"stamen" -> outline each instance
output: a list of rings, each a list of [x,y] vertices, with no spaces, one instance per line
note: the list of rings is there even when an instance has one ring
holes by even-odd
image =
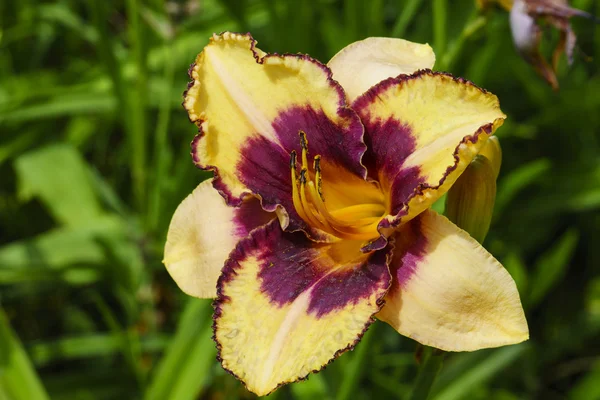
[[[348,218],[356,218],[357,216],[366,217],[379,217],[383,215],[385,211],[385,207],[380,204],[368,204],[361,204],[350,206],[332,211],[331,210],[331,214],[335,217],[343,219]]]
[[[345,207],[331,212],[326,208],[322,185],[321,155],[316,155],[313,160],[314,179],[312,179],[308,168],[308,141],[305,132],[299,131],[300,142],[302,151],[301,158],[301,168],[298,175],[297,166],[298,156],[295,150],[290,153],[290,163],[293,203],[298,215],[310,225],[330,233],[338,237],[354,240],[367,240],[376,237],[378,224],[385,212],[385,207],[381,204],[361,204]]]
[[[297,154],[295,150],[292,150],[290,160],[290,168],[294,170],[294,173],[296,169],[297,155]]]
[[[372,237],[373,231],[377,227],[370,226],[375,223],[377,224],[382,217],[373,217],[354,219],[346,221],[334,217],[327,209],[324,203],[318,195],[313,182],[308,182],[308,193],[312,202],[312,204],[316,206],[316,211],[323,217],[324,223],[327,227],[331,228],[339,234],[342,234],[347,237],[350,235],[354,238],[363,239],[365,234]]]
[[[324,207],[323,203],[320,199],[318,195],[313,181],[307,183],[307,198],[315,208],[315,217],[326,227],[330,229],[328,230],[333,230],[333,228],[328,221],[326,212],[328,211]]]
[[[290,164],[291,175],[292,189],[292,194],[293,204],[300,217],[304,220],[309,220],[308,217],[304,211],[304,208],[299,194],[298,185],[298,181],[296,171],[296,159],[297,155],[295,151],[291,151]]]
[[[307,158],[308,152],[308,141],[306,137],[306,133],[303,131],[299,131],[300,140],[302,151],[302,168],[304,168],[308,169],[308,156]]]
[[[322,220],[323,224],[327,226],[328,228],[333,229],[333,228],[328,221],[328,213],[325,207],[323,202],[318,194],[314,184],[314,182],[309,182],[308,185],[308,189],[307,189],[309,198],[312,202],[312,203],[316,208],[318,215],[322,217],[318,220]]]
[[[325,201],[322,190],[322,177],[320,165],[321,157],[320,155],[316,155],[313,161],[313,167],[315,171],[315,179],[317,183],[317,190],[320,198],[323,202]]]
[[[319,227],[323,227],[323,223],[316,218],[314,210],[306,195],[306,191],[307,177],[306,178],[307,169],[302,168],[300,174],[299,183],[300,181],[300,196],[302,207],[303,205],[305,215],[308,217],[308,221],[313,225],[315,225]]]

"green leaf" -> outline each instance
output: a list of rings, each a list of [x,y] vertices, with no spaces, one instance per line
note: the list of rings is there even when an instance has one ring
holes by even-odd
[[[109,273],[115,283],[121,283],[124,287],[135,288],[139,281],[143,266],[139,247],[132,239],[123,220],[112,216],[105,216],[88,222],[88,224],[71,228],[67,227],[58,228],[30,239],[15,242],[0,248],[0,283],[13,283],[50,280],[61,280],[78,285],[90,283]]]
[[[426,400],[429,396],[433,384],[442,367],[445,353],[439,350],[432,348],[424,348],[424,358],[421,365],[416,379],[415,380],[414,386],[409,398],[411,400]]]
[[[26,268],[34,266],[44,266],[55,269],[59,269],[74,264],[97,264],[106,260],[104,251],[95,238],[103,236],[123,235],[121,221],[113,217],[104,217],[93,221],[90,225],[73,228],[59,228],[31,239],[13,243],[0,248],[0,264],[5,268]]]
[[[549,160],[545,159],[539,159],[526,164],[515,170],[498,182],[498,187],[496,201],[495,205],[496,215],[501,215],[505,208],[516,196],[520,192],[525,188],[530,185],[547,172],[550,168],[551,164]]]
[[[408,0],[405,4],[396,20],[392,29],[391,36],[394,37],[404,37],[405,32],[407,28],[411,21],[413,21],[415,15],[418,11],[423,1],[424,0]]]
[[[326,400],[332,398],[328,393],[327,383],[322,374],[311,374],[307,380],[298,382],[291,386],[291,390],[297,400],[311,400],[316,398]]]
[[[343,371],[344,378],[336,394],[336,400],[342,400],[351,399],[355,397],[357,389],[360,387],[360,381],[365,372],[365,367],[371,346],[371,342],[377,334],[378,330],[377,324],[372,324],[361,340],[357,345],[354,352],[350,355],[346,355]]]
[[[54,341],[44,342],[37,342],[28,346],[28,351],[35,365],[40,366],[52,363],[57,361],[83,359],[88,358],[106,356],[120,352],[124,338],[116,334],[103,334],[99,333],[85,336],[73,337],[63,337]],[[162,334],[157,336],[144,336],[141,341],[141,349],[145,352],[157,352],[164,348],[168,338]]]
[[[476,387],[484,383],[509,366],[523,355],[528,346],[525,344],[520,344],[502,348],[494,351],[487,357],[480,362],[471,364],[469,369],[455,379],[431,398],[434,400],[448,400],[467,399],[472,390]]]
[[[514,280],[517,286],[521,298],[525,298],[527,291],[529,282],[528,277],[526,266],[520,255],[515,252],[510,252],[502,261],[502,263]]]
[[[18,188],[19,196],[23,201],[27,201],[34,197],[38,197],[58,222],[72,226],[82,225],[97,218],[103,213],[91,183],[88,165],[75,148],[64,144],[58,144],[41,148],[24,154],[15,160],[15,168],[18,178]]]
[[[44,400],[49,398],[38,376],[20,342],[18,338],[9,325],[6,317],[2,309],[0,309],[0,399],[17,400]]]
[[[49,98],[45,102],[38,104],[28,104],[14,110],[10,109],[4,110],[0,110],[0,122],[23,123],[41,119],[51,119],[64,116],[98,114],[113,112],[117,106],[116,99],[110,94],[89,92],[87,93],[74,93],[54,98]]]
[[[549,250],[541,256],[536,262],[534,270],[531,277],[532,286],[528,298],[527,306],[532,307],[538,304],[552,288],[556,284],[563,278],[565,274],[578,242],[579,238],[578,232],[574,230],[569,230],[551,246]]]
[[[180,318],[180,322],[176,333],[167,349],[163,358],[157,366],[153,377],[145,394],[144,400],[160,400],[164,399],[193,400],[199,398],[202,391],[209,383],[210,370],[214,362],[216,354],[215,346],[211,338],[212,334],[212,320],[210,316],[211,308],[208,301],[190,298]]]
[[[593,368],[579,380],[575,386],[570,390],[568,398],[571,400],[596,400],[600,399],[600,362],[597,362]]]

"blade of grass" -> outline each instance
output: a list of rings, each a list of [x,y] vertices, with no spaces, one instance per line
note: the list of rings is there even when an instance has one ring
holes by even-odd
[[[380,0],[372,0],[363,12],[366,14],[367,28],[367,32],[368,36],[384,36],[385,34],[384,28],[385,24],[384,1]]]
[[[301,400],[324,399],[322,400],[330,399],[329,391],[327,383],[322,374],[311,374],[307,380],[295,383],[296,384],[291,385],[290,389],[293,394],[295,399]]]
[[[145,208],[145,164],[146,150],[144,120],[145,87],[146,83],[145,76],[145,57],[141,47],[142,43],[137,38],[141,37],[138,10],[136,0],[127,0],[127,10],[129,19],[129,35],[134,54],[134,61],[136,73],[136,85],[132,96],[130,90],[124,79],[119,61],[115,56],[113,39],[114,35],[109,31],[107,23],[110,19],[109,10],[109,3],[98,1],[88,0],[88,4],[94,25],[99,33],[100,39],[97,45],[97,50],[102,61],[105,65],[111,78],[114,91],[119,101],[120,113],[123,125],[128,136],[133,184],[133,196],[140,212]]]
[[[9,325],[6,317],[2,309],[0,309],[0,398],[6,398],[12,400],[45,400],[49,398],[38,376],[20,342],[18,338]]]
[[[499,182],[495,207],[495,215],[500,216],[506,207],[520,191],[534,182],[541,176],[546,173],[550,169],[551,165],[550,161],[546,159],[539,159],[524,165],[513,171]]]
[[[210,369],[215,362],[216,350],[212,338],[212,321],[210,317],[211,308],[209,302],[190,298],[179,320],[177,331],[166,351],[156,368],[153,376],[144,396],[144,400],[159,400],[166,399],[191,400],[200,398],[201,392],[210,381]]]
[[[345,36],[348,41],[352,41],[360,30],[361,15],[362,11],[362,6],[363,2],[356,0],[347,0],[343,2],[344,12],[344,16]]]
[[[445,354],[443,351],[431,348],[426,348],[424,359],[420,368],[412,391],[409,397],[410,400],[426,400],[429,396],[432,386],[442,367]]]
[[[144,379],[144,372],[139,361],[141,360],[141,347],[139,341],[139,337],[131,331],[124,329],[113,313],[112,309],[108,305],[102,297],[96,292],[92,292],[90,298],[101,314],[102,318],[113,334],[120,338],[120,349],[124,358],[134,375],[137,381],[139,387],[142,387]]]
[[[579,238],[578,232],[574,230],[569,230],[560,237],[536,262],[535,268],[532,274],[531,280],[536,285],[532,285],[527,300],[527,307],[533,307],[540,303],[547,294],[552,288],[556,284],[564,277],[577,245]]]
[[[446,49],[447,17],[447,0],[433,0],[432,6],[433,10],[432,14],[433,18],[433,47],[437,56],[441,58],[445,57],[446,53]]]
[[[168,146],[167,140],[171,111],[171,91],[173,86],[175,66],[174,65],[171,47],[171,41],[167,40],[164,45],[164,49],[166,56],[166,60],[164,71],[164,82],[162,100],[159,106],[158,120],[155,134],[154,151],[155,178],[152,187],[148,215],[148,226],[151,231],[155,231],[159,223],[161,212],[161,197],[168,166],[167,161],[168,154],[171,150]]]
[[[355,394],[356,389],[360,386],[360,381],[363,374],[366,363],[366,358],[369,353],[370,347],[370,343],[376,334],[377,324],[372,324],[363,337],[357,346],[350,361],[345,365],[344,374],[344,378],[337,392],[336,400],[344,400],[352,398]]]
[[[145,207],[146,171],[146,145],[145,112],[147,75],[146,70],[146,55],[144,51],[144,36],[140,22],[140,13],[138,0],[126,0],[126,6],[128,25],[127,29],[128,33],[129,43],[132,48],[136,74],[134,91],[127,91],[127,96],[130,107],[130,126],[131,130],[128,133],[130,137],[132,172],[134,184],[134,194],[139,211],[143,213]]]
[[[391,33],[391,37],[403,37],[408,26],[413,19],[422,4],[423,0],[409,0],[404,2],[404,6],[393,27]]]
[[[106,334],[98,333],[90,335],[77,337],[63,337],[55,341],[34,343],[28,346],[28,350],[35,365],[40,366],[49,364],[56,361],[82,359],[112,355],[121,351],[123,338],[114,334]],[[148,353],[161,351],[165,346],[167,342],[167,337],[163,335],[157,336],[146,336],[141,339],[141,349]]]
[[[600,399],[600,362],[596,362],[595,366],[581,378],[571,390],[570,390],[568,398],[572,400],[585,400]]]
[[[502,348],[495,351],[481,362],[476,364],[472,364],[470,368],[450,383],[435,395],[432,400],[455,400],[464,398],[468,398],[468,396],[474,388],[490,379],[499,372],[510,365],[523,355],[528,347],[526,344],[522,344]]]
[[[459,57],[467,39],[481,28],[485,26],[486,19],[478,14],[476,10],[473,10],[471,14],[464,23],[464,27],[460,34],[451,44],[448,50],[441,59],[438,68],[445,71],[452,69],[454,63]]]

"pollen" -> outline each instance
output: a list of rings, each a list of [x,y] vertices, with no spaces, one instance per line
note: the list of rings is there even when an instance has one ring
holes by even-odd
[[[323,172],[321,166],[321,155],[316,155],[313,159],[312,170],[309,169],[308,152],[308,140],[305,132],[300,131],[299,135],[302,152],[300,156],[301,164],[298,173],[298,156],[296,151],[292,151],[290,157],[290,164],[293,204],[299,216],[308,224],[340,238],[352,240],[368,240],[378,237],[377,226],[386,211],[384,205],[372,203],[358,204],[332,210],[327,207],[323,189]]]

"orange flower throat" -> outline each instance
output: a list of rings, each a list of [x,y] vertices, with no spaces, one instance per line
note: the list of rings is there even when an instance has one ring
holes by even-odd
[[[309,225],[322,230],[340,238],[352,240],[369,240],[378,236],[377,225],[385,214],[386,210],[384,204],[376,203],[357,204],[332,210],[328,210],[322,188],[323,184],[321,165],[321,155],[316,155],[313,159],[313,166],[310,172],[308,166],[308,143],[305,132],[301,131],[299,133],[302,151],[301,157],[302,161],[300,172],[297,171],[297,154],[295,150],[291,151],[290,165],[294,207],[301,218]]]

